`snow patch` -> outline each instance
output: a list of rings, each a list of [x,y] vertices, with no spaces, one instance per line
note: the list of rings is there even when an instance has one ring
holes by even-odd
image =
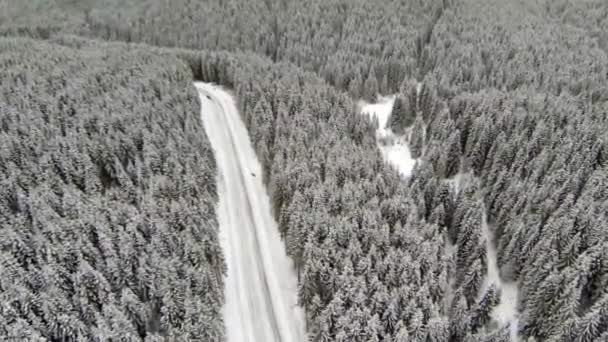
[[[457,174],[450,178],[445,179],[444,181],[448,184],[453,187],[456,192],[459,192],[462,187],[462,183],[464,178],[466,174],[461,172],[457,173]]]
[[[377,103],[368,103],[362,100],[358,102],[361,109],[362,114],[368,115],[371,119],[374,115],[378,119],[379,125],[377,132],[380,136],[387,136],[392,134],[391,128],[386,128],[388,120],[390,116],[395,99],[395,95],[390,95],[392,96],[380,97]]]
[[[518,323],[518,312],[517,308],[518,292],[518,287],[516,282],[505,282],[501,279],[497,262],[496,252],[494,244],[494,234],[488,227],[486,211],[484,207],[482,222],[482,235],[486,242],[486,253],[488,265],[488,272],[483,284],[481,293],[485,293],[491,284],[495,284],[495,286],[501,290],[500,302],[493,310],[491,314],[492,318],[502,327],[509,325],[511,341],[517,341]]]
[[[419,160],[411,157],[410,151],[407,142],[406,136],[399,136],[394,134],[391,129],[386,127],[390,116],[395,98],[395,95],[380,97],[378,103],[369,103],[362,100],[358,102],[361,114],[369,116],[372,120],[375,116],[378,121],[378,127],[376,133],[376,139],[380,150],[385,160],[396,168],[402,176],[409,177],[414,167]]]

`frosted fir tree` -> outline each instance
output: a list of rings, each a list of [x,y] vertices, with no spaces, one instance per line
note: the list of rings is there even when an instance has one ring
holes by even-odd
[[[425,136],[425,127],[424,123],[420,117],[414,123],[410,137],[409,142],[409,146],[411,154],[413,158],[421,158],[424,146]]]
[[[471,327],[473,332],[475,332],[486,326],[491,320],[491,313],[495,306],[500,303],[501,290],[497,288],[495,284],[491,284],[481,298],[481,300],[477,303],[473,309],[473,312],[471,320]]]
[[[370,70],[368,75],[363,85],[363,96],[366,101],[371,102],[375,102],[378,92],[379,94],[379,89],[378,80],[373,66]]]
[[[406,128],[408,128],[414,124],[416,118],[416,114],[412,107],[410,100],[406,97],[399,95],[395,97],[395,98],[390,116],[387,122],[387,126],[400,135]]]
[[[350,81],[348,85],[348,91],[350,95],[354,98],[359,98],[361,95],[361,89],[363,85],[363,81],[360,72],[355,72],[354,76]]]

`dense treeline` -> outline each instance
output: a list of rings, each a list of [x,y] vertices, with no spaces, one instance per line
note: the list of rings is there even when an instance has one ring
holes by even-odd
[[[211,149],[202,129],[190,69],[176,58],[164,57],[119,45],[74,49],[26,39],[0,39],[0,171],[0,338],[4,340],[47,340],[64,341],[87,340],[223,340],[224,329],[220,313],[222,303],[224,262],[217,238],[215,173],[216,169]]]
[[[543,4],[548,14],[553,18],[560,20],[562,24],[571,25],[586,30],[587,35],[591,38],[596,40],[599,47],[605,51],[608,51],[608,8],[604,2],[600,0],[588,0],[584,1],[564,0],[558,1],[545,1]]]
[[[433,173],[420,172],[414,186],[407,188],[396,171],[384,164],[374,142],[374,125],[358,114],[355,103],[346,95],[328,86],[321,80],[288,64],[275,64],[243,54],[230,63],[232,67],[223,67],[204,54],[199,54],[203,61],[201,78],[211,81],[233,80],[237,87],[237,97],[254,145],[263,164],[277,219],[290,256],[294,259],[300,278],[299,297],[307,312],[310,333],[315,341],[394,341],[508,340],[508,332],[504,329],[489,331],[490,312],[499,294],[496,288],[490,287],[480,296],[486,265],[482,239],[478,236],[483,213],[471,197],[475,190],[474,186],[456,196],[450,187],[433,178]],[[426,213],[438,203],[442,204],[461,228],[460,239],[471,242],[455,256],[446,256],[447,234],[441,225],[446,215]],[[449,284],[458,275],[457,284]]]
[[[273,64],[268,60],[246,53],[233,54],[225,53],[213,54],[180,50],[172,51],[188,62],[197,78],[235,87],[253,139],[266,170],[278,219],[290,254],[296,262],[301,276],[300,298],[308,313],[310,331],[316,341],[339,340],[362,341],[390,339],[443,341],[447,339],[456,320],[449,321],[443,300],[450,268],[443,256],[444,236],[436,225],[421,221],[414,204],[409,201],[407,191],[396,172],[384,164],[373,140],[373,125],[360,117],[353,102],[344,94],[330,87],[317,77],[289,64]],[[57,36],[53,41],[71,46],[95,44],[79,38]]]
[[[188,63],[195,78],[234,87],[243,114],[265,171],[277,218],[289,252],[297,264],[300,277],[300,298],[307,311],[310,332],[315,341],[508,341],[508,327],[497,327],[489,314],[499,299],[501,289],[484,284],[488,268],[483,225],[487,222],[492,234],[502,278],[519,284],[519,334],[523,340],[576,341],[603,341],[608,333],[608,294],[606,158],[608,79],[606,3],[600,0],[517,1],[479,0],[429,1],[285,1],[87,1],[51,0],[32,3],[0,0],[0,34],[48,39],[73,47],[99,44],[64,34],[201,50],[152,49],[143,45],[119,49],[149,49],[168,58],[173,54]],[[373,100],[378,92],[398,94],[390,124],[395,132],[408,134],[413,157],[423,156],[423,162],[406,183],[383,163],[373,141],[374,125],[359,118],[350,97]],[[468,175],[456,190],[445,180],[464,173]],[[217,310],[208,315],[217,323]]]
[[[250,51],[270,58],[275,62],[288,61],[308,71],[316,72],[333,85],[341,89],[349,89],[354,96],[366,94],[368,87],[365,83],[376,82],[380,93],[396,92],[403,78],[430,68],[424,47],[428,43],[435,24],[453,0],[413,1],[391,0],[380,4],[364,0],[348,1],[341,0],[285,1],[262,0],[248,1],[191,0],[163,1],[134,0],[128,3],[118,0],[48,0],[34,3],[0,0],[0,30],[0,34],[20,34],[41,38],[68,33],[112,40],[147,43],[152,45],[196,49],[238,51]]]
[[[374,126],[357,113],[355,103],[345,94],[334,89],[317,77],[288,64],[275,64],[248,54],[216,59],[216,54],[202,53],[190,54],[189,58],[201,58],[201,79],[216,82],[234,82],[239,105],[262,164],[273,202],[274,212],[286,243],[288,254],[294,259],[300,279],[299,296],[302,305],[306,308],[310,334],[315,341],[364,341],[385,340],[408,341],[415,340],[446,341],[458,321],[448,319],[448,307],[443,303],[451,269],[448,260],[443,257],[444,236],[437,225],[421,221],[415,205],[409,200],[408,191],[396,171],[384,164],[374,141]],[[480,302],[476,309],[485,306]]]
[[[443,237],[437,226],[419,221],[415,205],[408,200],[406,188],[399,186],[400,179],[395,171],[384,165],[373,139],[374,128],[357,113],[351,100],[327,86],[300,87],[285,80],[269,80],[262,83],[241,84],[238,91],[244,110],[245,118],[267,172],[277,219],[286,242],[288,254],[294,259],[301,279],[299,297],[306,309],[313,339],[318,341],[447,340],[449,323],[440,302],[447,287],[448,266],[442,256]]]
[[[495,88],[506,91],[521,89],[539,90],[556,96],[567,90],[573,95],[587,98],[594,102],[608,100],[606,53],[598,44],[598,40],[583,30],[548,19],[543,5],[527,1],[525,6],[510,1],[504,2],[494,1],[484,2],[463,0],[460,4],[445,11],[444,15],[435,27],[433,38],[427,48],[435,66],[432,72],[438,91],[449,96],[464,91],[474,92],[486,88]],[[512,13],[507,17],[503,13]]]
[[[600,16],[607,8],[594,1],[578,2],[526,2],[525,6],[511,2],[466,0],[448,9],[437,24],[428,48],[435,67],[422,82],[433,98],[430,117],[420,103],[424,94],[414,101],[405,101],[410,111],[416,113],[416,123],[410,141],[414,148],[424,152],[424,159],[437,176],[444,179],[466,171],[479,179],[475,199],[486,208],[490,226],[494,233],[499,267],[503,279],[519,283],[520,337],[538,340],[563,341],[603,341],[608,333],[608,273],[606,215],[608,207],[606,157],[608,93],[607,82],[608,60],[605,43],[605,17]],[[454,232],[449,236],[459,252],[461,227],[449,222],[444,226]],[[407,98],[411,88],[405,85],[401,97]],[[394,118],[398,128],[403,128],[402,120]],[[444,209],[438,205],[433,209],[444,213]],[[589,20],[585,15],[596,16],[598,20]],[[552,16],[560,21],[548,20]]]

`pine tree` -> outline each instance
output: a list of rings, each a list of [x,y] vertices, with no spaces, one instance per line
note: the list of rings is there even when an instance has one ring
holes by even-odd
[[[489,323],[491,319],[491,313],[493,309],[500,301],[501,290],[497,288],[495,284],[491,284],[479,302],[476,306],[472,318],[472,331],[475,332]]]
[[[411,132],[410,141],[410,153],[413,158],[421,158],[425,139],[425,127],[423,122],[419,117],[415,122]]]
[[[363,96],[366,101],[371,102],[375,102],[377,96],[379,92],[379,87],[378,82],[374,68],[371,69],[364,83],[363,88]]]
[[[484,268],[481,261],[477,259],[468,267],[462,281],[463,294],[469,303],[473,303],[478,294],[482,284],[485,272]]]
[[[450,339],[453,340],[459,341],[463,340],[466,335],[470,330],[471,320],[470,316],[468,312],[469,308],[467,301],[460,290],[459,290],[454,294],[454,298],[452,306],[450,309]]]
[[[448,143],[448,148],[443,162],[444,172],[443,177],[449,178],[455,175],[459,171],[460,163],[461,152],[460,147],[460,132],[457,130],[451,134]]]
[[[407,97],[400,96],[396,96],[393,105],[391,113],[388,121],[387,126],[397,133],[401,133],[407,128],[413,125],[416,118],[416,115],[411,106]]]
[[[355,76],[350,81],[348,87],[348,91],[350,95],[354,98],[358,98],[361,97],[361,89],[363,85],[362,77],[360,73],[359,72],[355,72]]]
[[[604,295],[591,309],[590,311],[578,320],[576,322],[574,326],[572,336],[575,336],[574,341],[579,342],[589,342],[594,341],[608,330],[608,296]]]

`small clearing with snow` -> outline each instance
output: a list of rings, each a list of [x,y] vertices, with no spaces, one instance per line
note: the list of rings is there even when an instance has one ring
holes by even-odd
[[[482,287],[483,294],[491,284],[495,284],[495,286],[501,290],[500,302],[492,311],[492,318],[502,327],[509,325],[511,341],[517,341],[518,325],[518,315],[517,306],[518,290],[517,283],[513,282],[503,282],[500,276],[499,269],[497,265],[497,260],[493,233],[488,226],[485,208],[484,209],[482,223],[482,232],[486,242],[486,252],[488,263],[488,271],[487,276]]]
[[[378,102],[371,104],[360,100],[359,105],[361,113],[371,118],[376,117],[379,125],[376,132],[376,136],[379,148],[385,160],[396,168],[402,176],[406,177],[410,176],[412,171],[418,160],[411,157],[407,142],[406,136],[398,136],[393,133],[391,129],[386,127],[388,120],[390,116],[395,98],[395,96],[389,96],[385,97],[380,97]]]

